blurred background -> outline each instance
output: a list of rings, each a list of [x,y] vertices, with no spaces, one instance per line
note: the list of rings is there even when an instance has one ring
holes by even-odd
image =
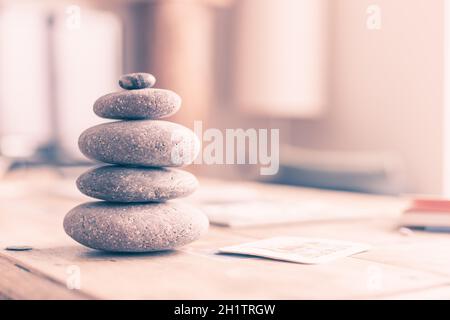
[[[77,166],[87,161],[78,151],[77,138],[84,129],[103,121],[92,113],[93,102],[102,95],[119,90],[117,82],[120,74],[139,71],[153,73],[157,79],[156,87],[173,89],[184,99],[181,111],[171,119],[192,128],[194,120],[203,120],[203,128],[280,128],[280,167],[278,175],[266,179],[274,182],[325,188],[387,194],[416,193],[450,194],[450,127],[447,97],[449,69],[446,38],[450,27],[446,0],[377,0],[261,0],[47,1],[0,1],[0,150],[2,175],[19,166]],[[208,166],[195,165],[191,167],[197,174],[230,179],[261,179],[254,165]]]

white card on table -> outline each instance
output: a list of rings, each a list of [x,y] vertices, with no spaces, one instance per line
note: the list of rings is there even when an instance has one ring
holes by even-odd
[[[263,257],[272,259],[307,264],[317,264],[329,262],[338,258],[345,257],[368,250],[370,246],[366,244],[328,239],[316,238],[290,237],[276,237],[218,249],[220,253],[228,253],[249,255]]]

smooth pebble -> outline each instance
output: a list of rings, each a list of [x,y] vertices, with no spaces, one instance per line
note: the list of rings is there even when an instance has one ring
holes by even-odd
[[[96,114],[101,117],[111,119],[135,120],[144,119],[158,119],[170,116],[177,112],[181,105],[181,99],[177,94],[170,90],[151,88],[142,89],[127,91],[123,91],[111,93],[98,98],[94,105],[93,109]]]
[[[29,251],[33,249],[31,246],[23,245],[10,245],[5,248],[5,250],[10,251]]]
[[[90,248],[113,252],[147,252],[174,249],[196,240],[207,231],[209,223],[205,215],[197,209],[188,205],[176,202],[137,204],[125,204],[106,202],[88,202],[80,205],[72,209],[66,216],[63,223],[66,233],[76,241]]]
[[[77,188],[84,194],[91,197],[103,200],[117,202],[160,202],[186,196],[194,192],[198,185],[198,181],[195,176],[186,171],[172,168],[142,168],[126,167],[111,165],[107,165],[90,170],[81,175],[77,180]]]
[[[119,84],[123,89],[130,90],[136,89],[149,88],[154,86],[156,82],[156,78],[151,74],[147,73],[129,73],[131,74],[126,74],[121,76],[119,80]]]
[[[103,162],[113,164],[147,166],[151,167],[174,166],[182,166],[192,163],[199,151],[200,145],[198,138],[191,130],[181,125],[170,122],[158,120],[140,120],[138,121],[119,121],[97,125],[86,130],[82,133],[79,139],[79,147],[82,153],[89,158]]]

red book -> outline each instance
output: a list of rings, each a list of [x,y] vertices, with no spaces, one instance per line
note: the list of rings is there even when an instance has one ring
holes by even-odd
[[[400,220],[400,225],[408,227],[450,227],[450,199],[415,198],[412,202],[410,207],[405,210]]]

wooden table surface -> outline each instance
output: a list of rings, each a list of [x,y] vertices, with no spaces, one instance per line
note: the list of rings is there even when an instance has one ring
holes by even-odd
[[[291,299],[380,298],[385,299],[450,298],[450,235],[418,232],[409,234],[399,232],[395,222],[406,203],[406,199],[250,183],[229,183],[201,180],[201,189],[225,194],[236,187],[283,200],[301,199],[305,198],[348,206],[349,210],[372,212],[353,219],[258,227],[232,228],[211,226],[209,232],[200,240],[175,251],[146,254],[112,254],[91,250],[76,243],[65,234],[62,228],[63,217],[71,208],[87,199],[76,193],[73,178],[60,179],[54,172],[41,170],[11,175],[0,182],[0,298],[25,299],[110,299]],[[305,265],[244,256],[218,255],[216,250],[221,247],[281,235],[310,236],[364,242],[373,245],[370,251],[322,265]],[[80,275],[81,289],[69,289],[67,285],[73,282],[74,271]],[[28,245],[34,249],[28,251],[9,251],[4,248],[13,245]]]

